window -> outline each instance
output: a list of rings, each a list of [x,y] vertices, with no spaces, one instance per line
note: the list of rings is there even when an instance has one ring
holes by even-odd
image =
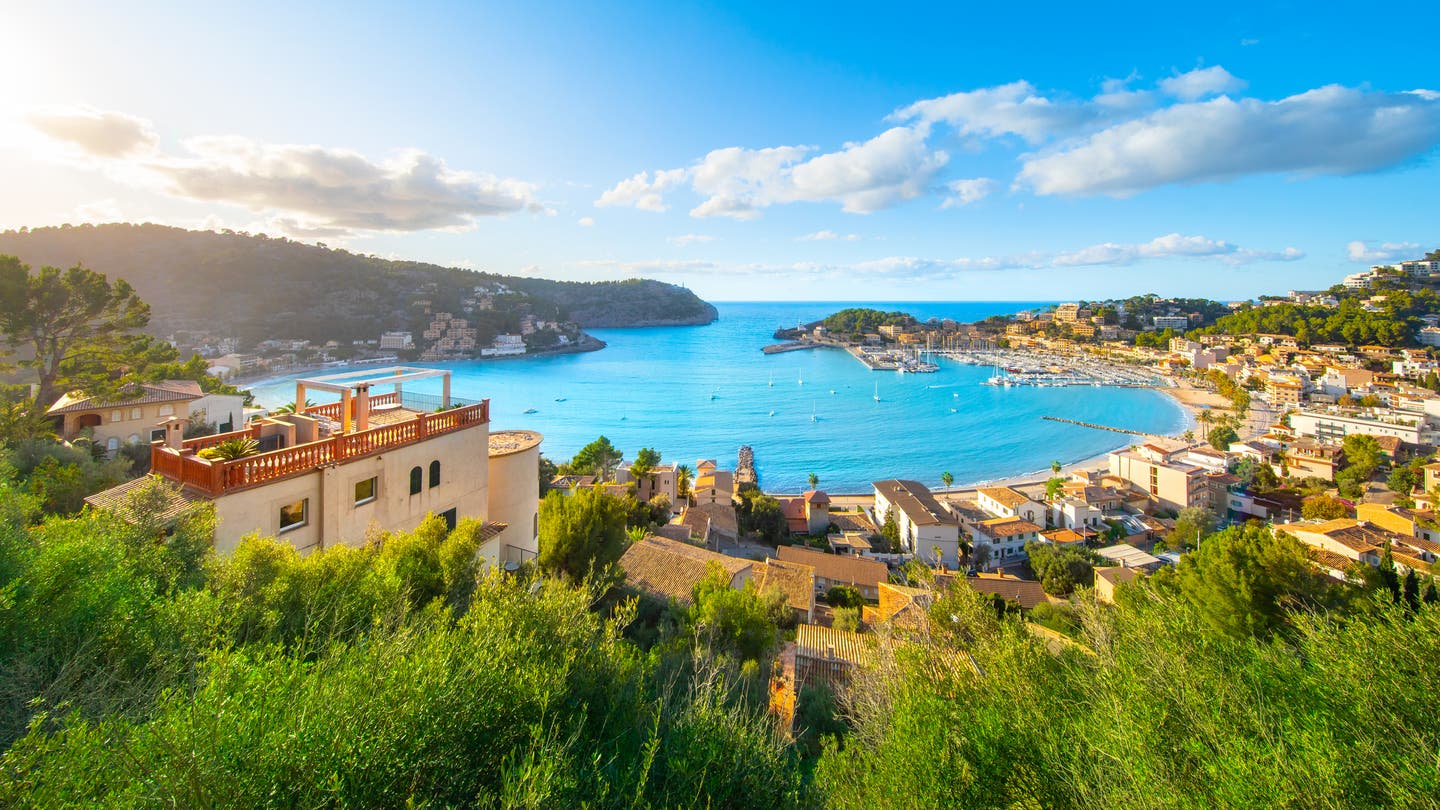
[[[111,436],[106,442],[107,451],[113,454],[119,449],[119,441],[118,437]]]
[[[429,487],[434,488],[440,484],[440,477],[441,465],[438,460],[433,460],[429,467]]]
[[[457,522],[457,509],[453,508],[441,514],[442,519],[444,520],[448,531],[452,531],[456,528]]]
[[[137,434],[132,434],[127,438],[127,443],[134,444],[140,442],[140,436]]]
[[[119,409],[115,409],[110,412],[110,422],[120,422],[124,419],[123,411]]]
[[[281,533],[307,525],[308,499],[302,499],[295,502],[281,506],[280,511],[279,529]]]
[[[377,477],[373,477],[360,481],[355,484],[354,499],[354,504],[359,505],[373,501],[376,497],[377,487]]]
[[[174,415],[175,412],[173,404],[164,404],[159,406],[158,411],[158,416],[169,416]]]
[[[410,471],[410,495],[415,495],[421,493],[423,482],[423,471],[421,467],[417,466]]]
[[[142,409],[138,407],[130,408],[130,419],[140,419],[142,416]]]

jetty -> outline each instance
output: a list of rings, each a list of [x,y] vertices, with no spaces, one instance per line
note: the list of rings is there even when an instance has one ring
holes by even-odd
[[[789,341],[784,343],[772,344],[762,347],[762,352],[766,354],[774,354],[795,351],[813,349],[826,345],[818,343],[810,342]]]
[[[1139,431],[1128,429],[1109,426],[1052,416],[1042,416],[1041,418],[1045,420],[1070,424],[1093,429],[1102,430],[1131,435],[1144,436],[1153,435],[1143,431]]]
[[[758,476],[754,464],[753,450],[749,445],[739,447],[738,451],[737,464],[734,480],[735,486],[749,485],[758,486]]]

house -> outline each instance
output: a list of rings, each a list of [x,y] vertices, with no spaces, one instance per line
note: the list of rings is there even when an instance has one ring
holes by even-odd
[[[861,634],[810,624],[802,624],[797,627],[795,641],[784,644],[772,670],[769,706],[779,718],[784,729],[792,727],[798,695],[809,685],[823,683],[832,689],[841,689],[848,685],[857,670],[870,665],[874,657],[871,641]]]
[[[487,485],[485,520],[505,527],[494,539],[493,545],[487,540],[480,549],[480,555],[512,570],[522,563],[535,560],[538,554],[538,517],[539,503],[535,484],[539,474],[539,447],[544,438],[539,432],[524,430],[491,431],[488,436]]]
[[[168,380],[138,385],[139,391],[115,402],[106,402],[78,391],[65,394],[48,409],[46,415],[56,420],[58,434],[68,442],[88,435],[94,443],[113,455],[123,444],[147,443],[165,437],[159,423],[168,419],[189,420],[191,413],[191,404],[206,397],[198,382],[187,380]]]
[[[778,499],[782,512],[786,518],[788,532],[792,535],[823,535],[827,533],[831,524],[829,512],[830,499],[824,491],[812,490],[804,493],[800,497]]]
[[[1140,570],[1135,568],[1122,566],[1113,566],[1095,569],[1094,590],[1099,601],[1110,604],[1115,604],[1115,591],[1118,586],[1134,581],[1142,575]]]
[[[1129,544],[1121,543],[1111,546],[1098,549],[1096,553],[1118,566],[1152,572],[1159,569],[1164,563],[1160,559]]]
[[[716,541],[727,541],[734,542],[738,537],[738,519],[735,507],[729,502],[703,503],[685,508],[685,512],[691,512],[706,515],[709,519],[709,526],[711,537]]]
[[[872,545],[868,538],[870,533],[847,532],[837,534],[831,534],[827,536],[831,552],[838,555],[859,556],[863,555],[872,550]]]
[[[795,615],[798,624],[814,623],[816,606],[815,569],[811,566],[770,558],[754,568],[754,577],[758,590],[763,592],[771,588],[777,588],[785,594],[786,603]]]
[[[184,440],[178,415],[167,418],[164,440],[151,442],[151,472],[212,503],[216,512],[215,550],[222,555],[230,552],[250,532],[275,537],[305,552],[337,544],[361,546],[371,525],[390,531],[412,531],[429,513],[441,516],[452,528],[460,517],[489,517],[492,462],[504,477],[495,502],[519,524],[505,542],[522,548],[533,534],[540,435],[532,432],[491,454],[488,400],[471,403],[450,399],[448,371],[393,366],[305,379],[296,382],[298,411],[259,419],[234,432]],[[201,452],[229,439],[254,439],[261,452],[229,460],[204,458]],[[442,377],[443,394],[436,398],[399,390],[403,383]],[[305,406],[307,389],[339,394],[339,403]],[[392,393],[371,394],[372,387],[395,387]]]
[[[1038,540],[1043,527],[1017,517],[1000,517],[973,524],[970,528],[973,534],[977,557],[985,556],[979,552],[982,547],[988,548],[988,565],[1003,565],[1027,557],[1024,547],[1026,543]]]
[[[625,574],[625,583],[653,597],[685,605],[692,603],[694,589],[708,574],[713,564],[728,576],[731,587],[740,589],[753,578],[755,564],[751,561],[720,554],[683,542],[651,535],[631,545],[622,556],[619,563]]]
[[[879,603],[873,615],[876,623],[887,623],[894,628],[915,631],[923,630],[928,621],[928,612],[933,602],[934,594],[931,590],[888,583],[882,583],[878,589]]]
[[[1098,507],[1080,498],[1064,497],[1049,503],[1050,513],[1048,520],[1048,525],[1072,529],[1100,530],[1104,523],[1104,512]]]
[[[715,460],[701,460],[696,463],[695,476],[691,489],[691,500],[696,504],[732,503],[734,493],[733,472],[718,469]]]
[[[908,553],[920,555],[929,560],[938,555],[933,561],[951,567],[959,567],[960,520],[954,513],[940,504],[923,484],[910,480],[890,479],[873,483],[876,522],[883,520],[882,515],[893,514],[899,531],[902,549]]]
[[[1397,506],[1374,503],[1361,503],[1356,505],[1356,519],[1372,524],[1404,536],[1434,543],[1440,542],[1440,525],[1434,512],[1410,509]]]
[[[1302,438],[1291,441],[1282,453],[1280,469],[1276,472],[1301,477],[1313,476],[1328,480],[1333,480],[1335,472],[1344,466],[1345,458],[1343,448],[1337,445],[1322,444],[1311,439]]]
[[[1083,546],[1085,537],[1069,528],[1061,528],[1041,533],[1040,537],[1042,541],[1063,547],[1078,547]]]
[[[884,563],[852,556],[837,555],[797,546],[780,546],[775,553],[782,562],[795,563],[812,567],[815,573],[815,586],[817,590],[823,592],[836,585],[848,585],[856,588],[866,600],[878,599],[878,585],[888,580],[889,570]]]
[[[675,525],[684,526],[689,541],[708,547],[715,544],[715,538],[712,532],[712,522],[709,514],[695,507],[685,507],[675,521]],[[667,537],[672,536],[667,533]]]
[[[1374,566],[1379,564],[1387,544],[1396,566],[1404,570],[1414,570],[1421,574],[1428,574],[1432,572],[1440,546],[1430,540],[1401,534],[1377,525],[1354,519],[1339,519],[1318,523],[1292,523],[1275,526],[1275,531],[1289,534],[1306,544],[1357,562],[1361,562]]]
[[[976,503],[987,512],[997,517],[1019,518],[1031,523],[1044,524],[1046,520],[1046,508],[1013,488],[1005,487],[979,488],[976,492]]]
[[[1029,610],[1048,599],[1040,583],[1032,580],[1023,580],[1011,575],[996,573],[962,577],[937,577],[937,586],[943,581],[947,583],[962,583],[975,591],[1018,604],[1023,610]]]
[[[616,471],[616,483],[634,483],[636,497],[643,502],[647,502],[656,497],[662,497],[672,504],[673,511],[678,511],[682,507],[678,495],[678,464],[673,462],[667,465],[656,465],[638,476],[634,473],[632,461],[620,464]]]

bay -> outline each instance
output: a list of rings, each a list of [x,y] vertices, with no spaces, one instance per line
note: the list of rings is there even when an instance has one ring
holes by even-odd
[[[544,433],[543,453],[555,460],[565,460],[602,433],[631,459],[642,446],[656,448],[666,460],[693,465],[697,459],[712,458],[732,469],[740,445],[752,446],[762,487],[777,492],[800,492],[812,472],[829,492],[868,492],[870,481],[901,476],[939,487],[941,472],[950,471],[959,485],[1042,471],[1055,460],[1071,464],[1129,443],[1123,435],[1043,420],[1045,414],[1161,434],[1184,430],[1186,414],[1172,399],[1154,390],[1103,387],[1000,388],[981,385],[993,370],[943,360],[934,374],[872,372],[842,350],[824,349],[767,355],[760,351],[778,327],[816,320],[855,303],[817,302],[716,303],[720,319],[704,326],[587,330],[609,344],[602,351],[553,357],[415,364],[452,370],[452,394],[467,399],[491,399],[492,430],[526,428]],[[863,305],[965,322],[1030,308],[1040,302],[883,302]],[[293,377],[254,385],[258,402],[273,407],[294,399]],[[414,384],[415,391],[439,393],[438,381]]]

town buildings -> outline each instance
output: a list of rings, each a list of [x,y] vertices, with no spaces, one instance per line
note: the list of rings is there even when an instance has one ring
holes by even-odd
[[[57,433],[68,442],[85,436],[112,455],[124,444],[148,443],[165,438],[164,424],[172,419],[187,423],[192,419],[211,429],[226,432],[243,423],[244,399],[237,395],[205,394],[197,382],[189,380],[169,380],[141,384],[138,392],[111,403],[80,392],[65,394],[47,410],[47,416],[57,419]]]
[[[952,567],[959,567],[959,543],[960,521],[958,517],[940,504],[924,484],[911,480],[890,479],[873,483],[875,516],[877,523],[883,523],[887,516],[893,515],[899,530],[901,547],[907,553],[921,555],[924,559]]]

